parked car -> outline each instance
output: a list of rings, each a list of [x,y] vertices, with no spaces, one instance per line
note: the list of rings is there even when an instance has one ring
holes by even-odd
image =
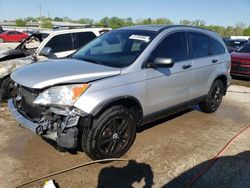
[[[24,41],[14,49],[11,50],[7,49],[0,52],[0,101],[10,98],[12,90],[12,84],[11,80],[9,76],[11,72],[18,68],[31,63],[45,60],[49,58],[60,58],[65,57],[71,54],[84,45],[93,39],[99,36],[104,32],[111,30],[108,28],[85,28],[83,29],[55,30],[46,30],[37,32],[31,35]]]
[[[13,116],[21,125],[42,136],[55,141],[60,147],[69,148],[77,148],[78,144],[92,159],[120,157],[131,147],[136,135],[136,128],[152,121],[190,107],[195,104],[199,104],[202,111],[209,113],[215,112],[220,105],[230,83],[230,56],[222,39],[217,33],[199,28],[180,26],[146,25],[148,26],[132,26],[113,30],[95,39],[73,54],[70,58],[49,61],[23,67],[12,73],[11,77],[15,83],[15,95],[7,102]]]
[[[250,77],[250,42],[246,43],[241,47],[235,51],[231,53],[232,65],[231,70],[231,74],[237,76],[239,76]]]
[[[0,33],[3,33],[4,31],[1,25],[0,27]]]
[[[7,31],[0,34],[0,43],[7,42],[21,42],[25,40],[29,35],[28,34],[17,31]]]
[[[230,53],[236,50],[244,44],[248,42],[248,40],[240,39],[224,39],[225,45],[226,43],[227,48]]]

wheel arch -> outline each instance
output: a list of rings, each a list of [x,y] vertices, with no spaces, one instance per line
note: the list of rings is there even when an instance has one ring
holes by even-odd
[[[107,109],[115,105],[122,105],[126,107],[130,110],[131,114],[135,116],[133,117],[136,118],[137,125],[139,125],[142,123],[143,113],[143,109],[139,100],[133,96],[125,95],[126,96],[121,96],[109,99],[108,99],[104,101],[93,109],[92,114],[92,116],[97,116],[99,115]]]
[[[227,91],[228,81],[227,76],[223,74],[218,76],[217,76],[215,80],[213,81],[217,80],[221,80],[223,84],[224,90],[224,95],[225,95]]]

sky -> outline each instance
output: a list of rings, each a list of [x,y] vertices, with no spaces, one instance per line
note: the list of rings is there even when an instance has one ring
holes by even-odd
[[[179,23],[179,21],[184,19],[193,20],[198,20],[196,19],[204,20],[209,25],[233,26],[237,23],[242,22],[250,26],[250,0],[69,0],[0,0],[0,21],[7,20],[13,20],[17,18],[22,18],[30,16],[35,17],[39,17],[39,4],[42,8],[42,16],[58,17],[62,17],[66,16],[73,19],[84,18],[90,18],[97,21],[106,16],[110,17],[115,16],[124,18],[131,17],[134,19],[145,18],[149,17],[154,18],[164,17],[168,18],[175,23]]]

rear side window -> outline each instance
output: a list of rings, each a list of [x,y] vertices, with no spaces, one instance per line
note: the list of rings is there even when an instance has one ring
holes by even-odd
[[[58,35],[53,37],[46,45],[45,47],[50,47],[54,53],[62,52],[67,51],[74,50],[73,45],[72,38],[71,34],[61,34],[63,35]]]
[[[93,32],[78,32],[80,33],[76,33],[75,32],[78,43],[78,46],[79,48],[83,46],[89,42],[93,39],[97,37],[96,36]]]
[[[220,42],[212,38],[211,37],[212,49],[212,53],[213,55],[217,55],[225,53],[225,49]]]
[[[158,58],[156,57],[165,58],[172,58],[175,62],[178,61],[182,61],[188,59],[188,51],[187,46],[186,33],[184,32],[178,32],[169,35],[159,44],[153,52],[152,55],[153,58]]]
[[[191,45],[192,53],[192,57],[195,58],[205,57],[211,55],[211,48],[210,37],[206,35],[199,33],[190,32],[189,35]]]

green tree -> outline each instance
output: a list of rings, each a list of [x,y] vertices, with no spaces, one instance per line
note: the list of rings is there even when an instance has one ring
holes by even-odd
[[[49,18],[42,18],[40,22],[41,22],[40,25],[41,23],[41,28],[43,28],[52,29],[53,27],[52,22],[51,24],[51,19]]]
[[[182,25],[186,25],[188,26],[192,25],[192,21],[188,20],[181,20],[178,22]]]
[[[166,18],[159,18],[152,20],[152,23],[155,24],[159,24],[170,25],[174,23],[170,20],[171,19]]]
[[[204,28],[206,23],[205,22],[204,20],[199,20],[199,19],[191,22],[193,23],[191,24],[192,26]]]
[[[132,17],[129,17],[125,19],[124,21],[124,23],[125,21],[124,26],[130,26],[134,25],[134,23]]]
[[[37,22],[38,21],[37,18],[31,17],[28,17],[24,18],[24,21],[27,22]]]
[[[92,25],[94,21],[95,20],[88,18],[81,18],[77,20],[74,22],[78,23]]]
[[[53,21],[62,22],[64,21],[63,18],[58,17],[54,17]]]
[[[245,24],[241,22],[239,24],[238,22],[235,26],[234,30],[234,34],[237,36],[238,35],[239,36],[243,35],[243,31],[245,27]]]
[[[99,21],[98,25],[108,27],[110,27],[110,23],[109,19],[110,21],[109,17],[105,17],[103,18]]]
[[[243,35],[246,36],[250,36],[250,26],[246,28],[243,30]]]
[[[231,36],[234,35],[234,28],[230,26],[228,26],[225,30],[224,35],[222,36],[229,37]]]
[[[23,19],[16,19],[15,24],[16,26],[21,27],[25,27],[26,23]]]
[[[125,24],[124,19],[122,19],[118,17],[111,17],[109,20],[110,27],[113,28],[119,28],[124,26]]]

